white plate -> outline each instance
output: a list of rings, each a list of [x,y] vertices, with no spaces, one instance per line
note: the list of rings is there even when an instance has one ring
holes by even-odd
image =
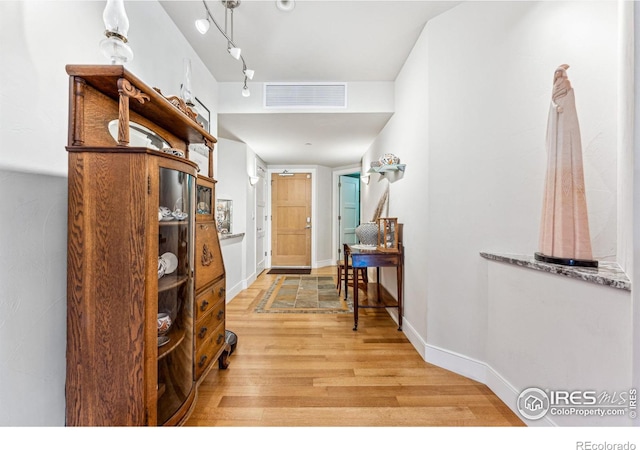
[[[173,254],[169,252],[162,254],[161,257],[167,264],[165,274],[170,274],[174,272],[177,268],[178,266],[178,258]]]

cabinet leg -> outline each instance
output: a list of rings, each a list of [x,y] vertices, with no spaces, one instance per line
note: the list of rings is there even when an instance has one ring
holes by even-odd
[[[230,348],[228,344],[227,344],[221,354],[218,360],[219,369],[224,370],[228,368],[229,364],[229,360]]]

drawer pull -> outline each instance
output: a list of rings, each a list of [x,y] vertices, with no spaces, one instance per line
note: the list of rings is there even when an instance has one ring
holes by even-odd
[[[205,311],[209,303],[207,300],[203,300],[205,301],[202,301],[200,308],[201,311]]]
[[[198,337],[202,339],[203,338],[205,337],[208,330],[208,328],[206,327],[202,327],[199,332]]]
[[[223,334],[219,334],[217,339],[216,343],[219,344],[224,340],[224,336]]]
[[[223,287],[222,286],[219,290],[219,297],[222,297],[226,291],[227,290]]]
[[[224,309],[223,309],[219,310],[219,311],[217,315],[217,319],[220,320],[224,315]]]
[[[204,266],[208,266],[212,263],[214,258],[212,253],[209,249],[207,244],[204,244],[203,246],[201,260],[201,264]]]
[[[207,355],[202,355],[198,363],[199,367],[202,368],[205,364],[207,359]]]

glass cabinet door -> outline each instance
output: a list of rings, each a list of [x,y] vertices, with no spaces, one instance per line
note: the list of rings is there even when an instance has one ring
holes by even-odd
[[[213,211],[212,207],[213,203],[213,195],[214,191],[212,182],[199,178],[198,177],[197,184],[196,207],[197,221],[213,221]]]
[[[194,189],[195,177],[182,172],[166,168],[160,168],[159,178],[158,239],[158,354],[157,381],[158,385],[157,408],[157,424],[163,424],[175,414],[191,393],[194,378],[193,373],[193,262],[192,245],[194,229],[193,203],[195,196]]]

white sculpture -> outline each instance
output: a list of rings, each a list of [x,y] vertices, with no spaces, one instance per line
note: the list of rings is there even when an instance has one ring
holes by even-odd
[[[538,260],[563,264],[597,267],[597,262],[592,260],[592,253],[585,192],[581,140],[574,93],[567,75],[568,65],[564,64],[557,68],[554,74],[552,97],[549,113],[546,142],[548,160],[547,165],[540,232],[539,251],[535,256]]]

